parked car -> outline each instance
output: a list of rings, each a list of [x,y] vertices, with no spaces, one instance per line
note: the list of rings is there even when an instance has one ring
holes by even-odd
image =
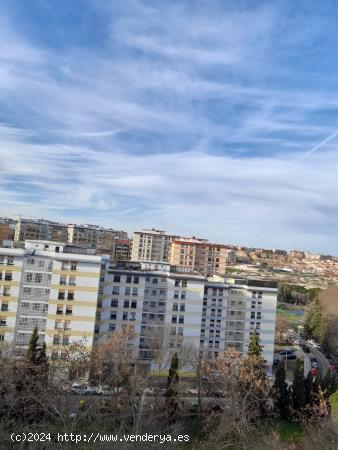
[[[95,390],[91,387],[85,384],[73,383],[72,387],[71,388],[71,392],[75,394],[82,395],[91,395],[95,393]]]
[[[311,357],[310,360],[311,364],[311,368],[319,369],[318,368],[318,362],[316,358],[315,357]]]
[[[279,353],[280,355],[293,354],[294,352],[295,351],[290,349],[286,348],[288,349],[282,349]]]
[[[310,353],[310,349],[307,345],[303,344],[302,347],[301,347],[305,354],[306,353]]]
[[[332,357],[330,353],[326,351],[323,351],[323,355],[327,358],[325,359],[332,360]]]
[[[284,360],[288,359],[286,360],[295,360],[297,358],[295,354],[293,353],[288,353],[284,355],[283,358]]]
[[[273,359],[273,366],[278,366],[278,365],[280,361],[280,359],[276,358],[275,356]]]
[[[313,340],[311,339],[310,338],[307,342],[312,346],[315,348],[319,348],[321,346]]]

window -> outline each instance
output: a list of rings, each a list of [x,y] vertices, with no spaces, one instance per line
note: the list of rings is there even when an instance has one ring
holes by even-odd
[[[138,288],[133,288],[132,293],[133,296],[137,296],[138,294]]]
[[[254,319],[255,317],[255,312],[251,312],[251,319]]]
[[[132,283],[132,276],[131,275],[127,275],[126,278],[126,283]]]
[[[76,278],[74,277],[70,277],[69,280],[69,285],[74,286],[75,286],[76,282]],[[104,277],[103,280],[101,281],[104,281]]]
[[[66,283],[67,277],[65,276],[61,276],[60,279],[60,283],[61,285],[65,285]]]
[[[153,284],[158,284],[158,279],[157,278],[153,278],[152,281]]]
[[[156,290],[152,290],[151,294],[152,296],[156,296],[157,294],[157,290],[155,289]]]
[[[74,292],[68,292],[68,294],[67,299],[70,300],[74,300]]]
[[[139,283],[139,276],[134,276],[134,283],[137,284]]]
[[[124,308],[129,308],[129,302],[130,301],[126,300],[124,302]]]
[[[182,324],[184,323],[184,316],[179,316],[179,323]]]
[[[75,262],[71,262],[71,269],[69,270],[74,271],[78,270],[77,269],[77,263]]]
[[[6,318],[0,317],[0,326],[6,326],[6,322],[7,324],[6,319]]]
[[[261,319],[261,312],[257,312],[257,319]]]
[[[123,312],[123,318],[124,322],[126,320],[128,320],[128,313],[127,312]]]
[[[180,311],[183,312],[185,311],[185,304],[181,304],[180,307]]]
[[[182,291],[181,295],[181,299],[185,299],[186,297],[186,292]]]
[[[171,310],[175,311],[178,311],[178,304],[176,303],[173,304],[173,309]]]
[[[29,272],[27,273],[26,274],[26,281],[28,282],[32,282],[33,276],[33,274]]]
[[[109,324],[109,331],[115,331],[116,327],[116,325],[114,324]]]
[[[104,294],[104,288],[100,288],[98,292],[99,296],[100,295]]]
[[[172,323],[177,323],[177,316],[172,316]]]
[[[136,301],[132,301],[131,304],[131,308],[132,308],[136,309],[137,307],[137,302]]]
[[[182,287],[187,287],[187,280],[182,280]]]
[[[165,291],[166,293],[165,289],[160,289],[160,295],[165,295]]]
[[[126,287],[125,290],[125,295],[130,295],[130,287]]]
[[[56,315],[57,314],[63,314],[63,306],[61,305],[57,305]]]
[[[179,298],[179,291],[176,291],[175,289],[174,294],[174,298],[177,299]]]
[[[8,303],[2,302],[1,309],[1,311],[8,311]]]
[[[119,287],[117,286],[113,286],[113,289],[112,294],[118,295],[119,293]]]
[[[175,285],[176,287],[180,285],[180,280],[176,279],[178,280],[175,280]]]
[[[116,282],[120,282],[120,275],[114,275],[113,281]]]
[[[222,315],[222,311],[223,310],[219,309],[217,311],[217,316],[221,316]]]
[[[136,319],[136,313],[135,312],[131,312],[130,315],[130,319],[131,321],[135,321]]]
[[[116,320],[117,316],[117,313],[115,312],[111,312],[110,315],[110,320]]]
[[[58,295],[58,299],[60,299],[64,300],[65,298],[65,292],[63,291],[59,291]]]
[[[37,283],[41,283],[42,279],[42,274],[40,273],[36,273],[35,276],[35,282]]]
[[[69,337],[67,336],[63,336],[62,344],[65,345],[69,345]]]
[[[111,303],[111,307],[118,307],[118,300],[112,300]]]
[[[176,333],[180,336],[183,336],[183,327],[178,327],[178,332]]]
[[[53,342],[54,345],[59,345],[60,343],[61,338],[60,335],[54,335]]]
[[[215,309],[211,309],[211,316],[215,316]]]

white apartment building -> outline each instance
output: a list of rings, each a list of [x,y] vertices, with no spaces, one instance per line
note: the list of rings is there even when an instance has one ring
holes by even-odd
[[[190,348],[192,353],[196,350],[205,357],[217,356],[222,351],[234,348],[243,354],[247,352],[250,336],[255,330],[259,334],[263,348],[263,357],[272,366],[273,355],[277,293],[277,283],[260,280],[242,280],[217,277],[208,280],[199,274],[171,266],[165,263],[140,263],[126,262],[117,267],[110,267],[104,277],[99,303],[99,320],[96,327],[96,338],[98,342],[104,340],[113,332],[127,325],[134,327],[135,337],[134,341],[135,355],[142,360],[150,360],[154,354],[154,349],[158,348],[160,339],[169,349]]]
[[[2,276],[0,280],[1,317],[0,322],[0,340],[8,343],[14,350],[18,354],[26,352],[34,327],[38,328],[40,338],[45,341],[50,352],[51,357],[55,359],[62,358],[66,347],[76,341],[81,341],[91,349],[93,342],[101,267],[109,259],[104,256],[98,256],[92,251],[47,241],[25,241],[25,249],[0,248],[0,272]]]
[[[0,342],[7,342],[18,354],[26,352],[33,330],[36,325],[41,339],[46,342],[50,355],[54,359],[65,358],[68,344],[81,341],[90,349],[93,344],[102,342],[114,332],[128,325],[134,329],[133,345],[135,359],[150,363],[159,350],[171,352],[186,349],[193,359],[199,355],[209,358],[233,347],[245,355],[251,334],[255,331],[260,335],[264,357],[270,366],[273,358],[277,293],[277,284],[271,281],[227,278],[218,275],[208,279],[186,267],[177,267],[161,262],[137,262],[123,261],[112,267],[108,256],[96,255],[95,250],[44,241],[26,241],[24,248],[0,248]]]

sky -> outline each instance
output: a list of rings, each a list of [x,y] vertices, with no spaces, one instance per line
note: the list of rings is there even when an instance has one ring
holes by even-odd
[[[171,233],[206,238],[214,242],[270,248],[300,249],[338,255],[337,225],[338,221],[338,28],[336,24],[338,5],[335,0],[227,1],[57,0],[1,0],[0,6],[0,216],[43,217],[64,222],[99,224],[132,232],[143,227],[155,227]]]

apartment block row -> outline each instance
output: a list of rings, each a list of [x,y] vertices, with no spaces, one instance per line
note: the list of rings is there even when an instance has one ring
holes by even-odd
[[[147,229],[133,233],[132,240],[132,248],[131,257],[133,261],[144,261],[167,262],[172,265],[186,267],[203,275],[208,276],[219,273],[224,274],[226,271],[226,266],[236,262],[236,256],[233,250],[224,245],[211,243],[204,239],[199,239],[194,237],[188,238],[165,234],[163,230]]]
[[[12,242],[13,246],[20,246],[20,244],[28,240],[38,240],[49,241],[72,244],[86,248],[95,248],[100,254],[110,254],[112,261],[120,259],[130,259],[131,241],[129,240],[127,232],[120,230],[108,229],[94,225],[86,225],[64,224],[43,219],[29,219],[21,218],[17,220],[9,219],[0,219],[0,246]]]
[[[71,342],[84,341],[89,348],[107,339],[114,332],[128,325],[134,330],[133,346],[135,358],[150,364],[158,351],[172,351],[183,348],[191,348],[190,354],[198,353],[206,357],[216,356],[221,352],[230,348],[246,353],[251,333],[256,330],[260,335],[265,359],[271,364],[273,356],[277,291],[276,283],[260,280],[228,279],[223,276],[205,277],[188,267],[158,262],[121,262],[113,266],[108,255],[97,255],[94,250],[47,241],[26,241],[24,249],[0,248],[0,341],[14,349],[19,354],[26,351],[33,329],[37,325],[41,338],[46,342],[52,359],[63,359]]]

